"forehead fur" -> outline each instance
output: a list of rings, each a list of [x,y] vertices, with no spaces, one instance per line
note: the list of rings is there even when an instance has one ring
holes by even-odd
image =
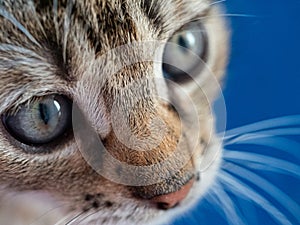
[[[137,1],[127,0],[111,0],[107,1],[99,0],[84,1],[78,0],[47,0],[43,1],[29,0],[6,0],[0,2],[0,23],[2,27],[0,34],[0,73],[1,79],[0,84],[0,113],[12,103],[19,103],[28,99],[35,95],[42,95],[51,92],[68,92],[68,88],[71,88],[72,81],[76,81],[81,74],[89,68],[95,73],[99,75],[99,68],[103,62],[97,61],[97,57],[116,47],[135,41],[149,41],[167,38],[185,23],[203,15],[210,6],[209,1],[199,0],[166,0],[162,1],[150,0]],[[95,66],[93,70],[90,65]]]
[[[29,45],[37,44],[44,44],[51,41],[61,45],[66,44],[69,38],[69,33],[75,29],[78,33],[73,34],[79,36],[85,35],[94,47],[100,50],[102,45],[109,44],[111,48],[122,43],[142,38],[142,32],[155,30],[160,33],[165,33],[177,26],[187,22],[195,17],[200,15],[209,8],[210,4],[204,0],[167,0],[163,1],[149,0],[136,1],[122,0],[112,0],[108,1],[96,0],[87,1],[73,0],[53,0],[37,1],[31,0],[27,1],[23,0],[8,0],[0,2],[1,23],[5,26],[0,40],[6,42],[8,32],[12,33],[17,36],[21,35],[25,38],[18,40],[16,37],[12,42],[16,41],[20,42],[33,41]],[[147,28],[143,30],[139,30],[140,22]],[[109,36],[106,41],[102,36]],[[151,24],[147,24],[150,20]]]

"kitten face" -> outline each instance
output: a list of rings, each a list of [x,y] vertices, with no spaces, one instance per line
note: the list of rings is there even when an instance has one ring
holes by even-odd
[[[227,56],[227,35],[224,24],[210,1],[179,0],[157,1],[40,1],[5,0],[0,3],[0,22],[2,26],[0,37],[0,110],[4,123],[0,125],[0,184],[6,190],[22,191],[29,190],[42,190],[50,193],[65,204],[66,213],[73,215],[80,213],[85,218],[81,224],[141,224],[160,221],[186,209],[202,196],[212,182],[218,167],[220,157],[218,140],[214,137],[213,120],[210,103],[218,90],[218,81],[223,73]],[[201,36],[192,36],[192,40],[203,45],[198,51],[202,54],[176,59],[182,50],[173,44],[166,44],[181,32],[185,33],[195,29]],[[178,74],[177,69],[164,67],[163,60],[184,71],[196,56],[199,63],[193,70]],[[47,125],[39,132],[41,119]],[[175,202],[163,199],[159,196],[171,197]],[[168,77],[164,74],[167,69],[171,71]],[[58,116],[56,120],[49,111]]]

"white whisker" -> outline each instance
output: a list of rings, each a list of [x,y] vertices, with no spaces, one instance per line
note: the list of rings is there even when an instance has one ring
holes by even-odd
[[[225,137],[227,138],[231,138],[233,137],[241,134],[253,132],[267,129],[283,127],[290,126],[300,125],[300,115],[291,115],[287,116],[271,119],[256,122],[246,125],[226,131],[225,132]],[[222,133],[218,135],[222,137]]]
[[[243,144],[261,146],[273,148],[280,151],[285,153],[286,154],[291,155],[297,158],[299,157],[297,152],[291,151],[289,150],[292,149],[300,149],[300,143],[286,138],[280,137],[271,137],[263,138],[256,137],[256,139],[240,140],[238,142],[234,142],[234,144]],[[264,151],[264,149],[261,149],[261,151]],[[226,145],[225,148],[226,150]]]
[[[33,221],[30,225],[37,225],[42,224],[42,222],[45,216],[47,216],[51,213],[56,213],[60,211],[64,206],[65,208],[65,205],[63,204],[58,206],[57,206],[49,210],[43,214],[41,215]]]
[[[224,151],[223,156],[223,157],[226,161],[230,161],[236,163],[240,163],[244,165],[242,166],[248,166],[244,164],[244,162],[250,162],[262,165],[264,170],[269,167],[276,169],[275,171],[281,173],[285,173],[285,175],[292,175],[297,178],[299,179],[300,177],[300,167],[297,165],[281,159],[279,159],[272,157],[259,154],[246,152],[232,151]]]
[[[86,213],[84,210],[83,212],[81,212],[72,218],[66,223],[63,225],[70,225],[74,223],[75,222],[77,222],[80,217]]]
[[[265,138],[275,136],[300,136],[300,128],[283,128],[279,129],[273,129],[260,131],[253,133],[242,134],[235,137],[228,138],[224,137],[226,138],[224,140],[226,144],[239,143],[240,143],[247,140],[251,140],[259,138]]]
[[[217,1],[210,3],[210,7],[211,6],[223,3],[227,1],[228,0],[221,0]]]
[[[274,220],[279,222],[280,224],[291,225],[293,224],[286,218],[286,216],[282,213],[265,198],[260,195],[257,193],[250,187],[233,176],[227,172],[223,170],[219,172],[218,177],[220,181],[221,182],[226,186],[228,187],[228,191],[229,191],[235,194],[238,194],[239,197],[243,197],[248,200],[250,200],[254,202],[269,214]]]
[[[203,16],[196,20],[201,20],[206,19],[220,17],[234,17],[249,18],[254,18],[259,17],[255,15],[243,14],[227,13],[223,14],[219,14],[215,15]]]
[[[256,132],[256,134],[262,134],[270,136],[287,136],[287,135],[291,136],[298,135],[300,136],[300,128],[285,128],[283,129],[277,129],[262,131]]]
[[[226,219],[232,223],[230,224],[236,225],[234,224],[238,225],[245,224],[241,219],[241,216],[237,214],[237,209],[233,202],[228,195],[223,189],[220,185],[215,184],[211,189],[210,191],[211,195],[211,197],[213,197],[215,201],[220,207],[225,214]]]
[[[209,204],[214,208],[216,213],[218,213],[221,217],[226,219],[226,215],[224,215],[224,211],[222,203],[221,203],[216,195],[216,194],[220,187],[218,188],[217,189],[214,185],[213,187],[211,187],[204,197],[204,198],[208,203]],[[219,209],[221,210],[216,210]]]
[[[231,163],[230,162],[232,168],[234,169],[230,169],[230,172],[250,182],[262,190],[268,195],[270,195],[273,199],[279,203],[297,219],[300,224],[300,219],[299,217],[300,213],[300,209],[299,205],[282,191],[274,185],[265,179],[257,175],[249,170],[235,164]],[[287,204],[288,202],[288,206],[287,208]]]
[[[41,46],[37,41],[23,25],[17,21],[17,19],[7,11],[4,8],[0,7],[0,16],[1,16],[8,20],[15,26],[24,34],[28,37],[27,38],[37,45],[38,47],[42,47]]]
[[[75,220],[77,221],[73,221],[76,222],[77,224],[81,224],[79,223],[83,222],[90,217],[100,212],[98,211],[94,212],[89,213],[82,218],[79,218],[79,217]]]
[[[73,215],[67,215],[63,217],[59,220],[59,221],[54,224],[55,225],[65,225],[67,222],[68,221],[74,217]]]

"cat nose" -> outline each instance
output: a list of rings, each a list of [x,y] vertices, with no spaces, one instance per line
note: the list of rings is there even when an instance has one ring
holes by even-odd
[[[183,186],[177,191],[170,193],[154,197],[151,199],[149,200],[153,203],[156,204],[157,208],[163,210],[167,210],[176,207],[180,202],[186,198],[190,190],[193,185],[194,179],[191,179],[188,183]]]

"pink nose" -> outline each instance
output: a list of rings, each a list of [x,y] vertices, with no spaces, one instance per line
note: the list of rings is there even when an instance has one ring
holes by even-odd
[[[184,199],[185,199],[189,192],[193,184],[194,180],[193,179],[188,182],[188,183],[181,187],[181,189],[175,192],[163,195],[157,196],[151,199],[150,201],[157,204],[158,208],[166,210],[172,208],[176,206]]]

